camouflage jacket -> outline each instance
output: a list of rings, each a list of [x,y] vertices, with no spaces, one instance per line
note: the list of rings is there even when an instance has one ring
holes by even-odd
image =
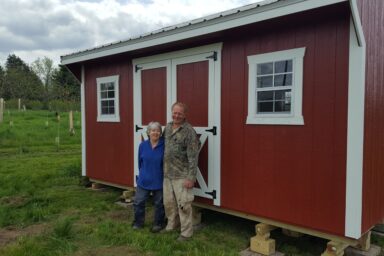
[[[200,141],[198,140],[196,132],[193,128],[189,123],[185,122],[178,128],[174,132],[172,129],[172,121],[166,125],[164,132],[165,141],[164,162],[164,177],[172,179],[185,178],[195,181],[196,179],[197,168],[199,148]]]

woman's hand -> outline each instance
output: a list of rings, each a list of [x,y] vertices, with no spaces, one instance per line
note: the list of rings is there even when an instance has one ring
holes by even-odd
[[[185,188],[186,188],[190,189],[194,187],[194,181],[187,179],[185,179],[183,184]]]

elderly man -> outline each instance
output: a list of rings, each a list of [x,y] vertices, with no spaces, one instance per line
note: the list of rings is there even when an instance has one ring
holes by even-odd
[[[165,230],[168,231],[175,230],[180,225],[181,232],[178,241],[187,241],[193,234],[192,211],[192,201],[194,200],[193,189],[196,178],[197,167],[199,148],[199,141],[196,133],[192,126],[186,120],[186,116],[188,108],[185,103],[177,102],[172,105],[172,121],[166,125],[164,132],[165,141],[164,164],[164,172],[163,195],[164,205],[168,223]]]

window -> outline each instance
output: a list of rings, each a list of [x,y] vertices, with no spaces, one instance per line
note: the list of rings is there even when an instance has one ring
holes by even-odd
[[[303,59],[306,48],[298,48],[289,50],[275,52],[263,54],[248,56],[249,73],[248,100],[248,111],[247,124],[276,124],[303,125],[304,121],[302,115],[302,89]]]
[[[119,111],[119,76],[109,76],[105,77],[97,78],[97,96],[98,104],[97,106],[98,110],[98,114],[97,121],[102,122],[120,122]]]

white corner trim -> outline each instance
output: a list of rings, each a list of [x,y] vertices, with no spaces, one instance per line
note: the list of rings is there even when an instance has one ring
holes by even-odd
[[[365,63],[366,59],[364,46],[359,46],[359,44],[353,21],[351,16],[350,27],[349,75],[348,98],[348,116],[347,139],[347,152],[346,175],[346,203],[345,212],[345,236],[357,239],[361,237],[362,227],[362,221],[363,167],[364,126],[365,69]]]
[[[85,101],[85,69],[83,64],[81,67],[81,83],[80,87],[81,99],[81,125],[82,135],[81,139],[82,143],[82,176],[86,176],[87,175],[86,166],[86,123],[85,116],[86,112]]]

